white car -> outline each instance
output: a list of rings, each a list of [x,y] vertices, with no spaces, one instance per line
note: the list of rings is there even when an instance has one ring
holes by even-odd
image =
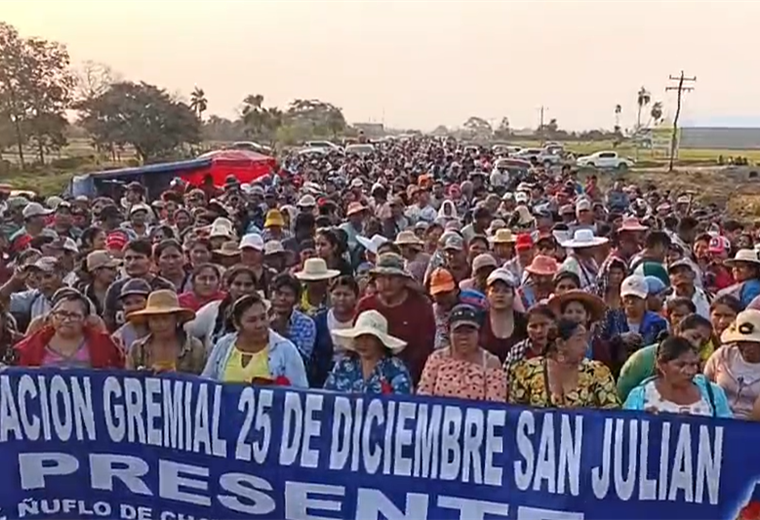
[[[327,150],[325,151],[342,151],[343,148],[329,141],[308,141],[305,143],[305,147],[310,148],[322,148]]]
[[[601,169],[610,169],[625,170],[633,166],[635,163],[634,159],[619,156],[617,152],[611,151],[601,151],[590,155],[579,157],[576,161],[577,166],[582,167],[587,167]]]
[[[312,147],[306,148],[298,151],[298,155],[313,156],[317,156],[321,157],[327,155],[328,151],[327,149],[319,147]]]
[[[354,144],[348,145],[345,149],[345,154],[354,154],[360,156],[370,155],[370,154],[374,153],[374,146],[370,144]]]

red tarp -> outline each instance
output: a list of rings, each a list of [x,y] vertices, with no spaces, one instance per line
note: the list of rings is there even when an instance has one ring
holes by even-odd
[[[181,178],[194,185],[201,185],[206,175],[211,174],[215,185],[223,186],[226,176],[233,175],[242,183],[249,183],[263,176],[276,173],[277,164],[274,158],[248,150],[231,149],[214,151],[202,155],[197,159],[211,159],[210,166],[182,174]]]

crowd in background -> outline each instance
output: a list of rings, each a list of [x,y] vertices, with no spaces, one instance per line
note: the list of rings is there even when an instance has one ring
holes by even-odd
[[[566,408],[613,408],[746,419],[760,419],[760,261],[755,224],[728,219],[714,205],[702,205],[690,195],[617,181],[601,186],[594,174],[583,178],[571,167],[517,169],[485,147],[466,147],[452,140],[416,138],[377,143],[372,154],[346,155],[341,152],[281,157],[281,170],[247,185],[231,176],[219,187],[209,178],[197,187],[177,179],[162,193],[148,194],[140,182],[126,184],[120,197],[50,197],[43,201],[11,196],[1,188],[2,234],[0,349],[5,365],[175,371],[223,382],[317,388],[346,393],[415,394]]]

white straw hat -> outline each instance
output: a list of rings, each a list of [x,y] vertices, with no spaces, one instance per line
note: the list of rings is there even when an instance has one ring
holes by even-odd
[[[333,330],[332,334],[339,338],[350,339],[354,339],[363,335],[371,335],[379,339],[394,355],[399,353],[407,346],[405,342],[388,334],[388,323],[386,318],[376,310],[369,310],[363,312],[359,315],[353,328]],[[345,348],[353,350],[354,347],[353,342],[346,342]]]
[[[585,229],[579,229],[575,231],[572,239],[561,243],[561,247],[575,249],[599,246],[608,242],[608,238],[598,237],[594,235],[593,230],[584,228]]]
[[[296,278],[305,281],[318,281],[331,279],[339,275],[341,271],[328,269],[325,260],[321,258],[309,258],[304,263],[303,270],[295,273]]]

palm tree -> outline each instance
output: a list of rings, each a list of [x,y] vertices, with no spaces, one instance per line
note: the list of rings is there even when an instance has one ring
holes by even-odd
[[[616,133],[620,131],[620,118],[622,111],[622,107],[620,104],[616,104],[615,107],[614,114],[615,112],[615,129]]]
[[[193,91],[191,95],[191,100],[190,105],[191,109],[195,111],[199,119],[202,119],[202,113],[206,111],[208,102],[205,96],[205,92],[200,88],[196,86]]]
[[[258,94],[254,95],[248,95],[243,101],[242,118],[246,128],[246,133],[257,139],[261,136],[265,128],[267,121],[267,111],[262,107],[264,99],[263,95]]]
[[[639,130],[641,127],[641,115],[642,109],[650,103],[651,99],[651,94],[643,85],[638,92],[637,97],[638,112],[637,115],[637,125],[636,129]]]
[[[656,101],[658,102],[653,103],[650,113],[652,119],[655,124],[661,120],[663,116],[663,105],[661,101]]]

